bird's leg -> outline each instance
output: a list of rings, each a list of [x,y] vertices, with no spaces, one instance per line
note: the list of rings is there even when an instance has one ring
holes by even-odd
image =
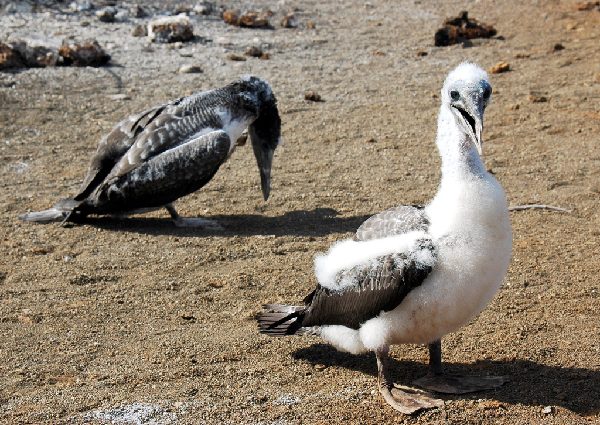
[[[416,386],[440,393],[451,394],[462,394],[498,388],[508,381],[508,377],[504,376],[465,376],[454,374],[444,374],[442,368],[441,339],[429,344],[429,351],[430,357],[429,362],[430,370],[427,375],[413,382]]]
[[[217,221],[194,217],[196,218],[191,218],[181,217],[176,210],[172,204],[167,204],[165,207],[169,213],[176,227],[201,228],[212,230],[223,230],[223,228]]]
[[[438,407],[442,407],[444,403],[442,399],[436,399],[430,396],[425,392],[420,390],[401,386],[394,384],[391,378],[389,367],[389,361],[388,348],[376,352],[378,371],[378,384],[379,390],[386,402],[396,410],[404,414],[412,414],[424,409],[428,409]]]

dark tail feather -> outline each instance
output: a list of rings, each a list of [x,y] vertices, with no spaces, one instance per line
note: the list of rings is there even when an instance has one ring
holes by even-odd
[[[272,336],[281,336],[292,335],[298,332],[302,327],[302,323],[305,312],[305,306],[295,306],[279,304],[269,304],[264,306],[263,312],[259,313],[256,318],[259,326],[259,332]]]
[[[71,198],[60,200],[55,206],[47,210],[25,213],[19,216],[22,221],[42,223],[59,222],[67,221],[76,208],[82,203]]]

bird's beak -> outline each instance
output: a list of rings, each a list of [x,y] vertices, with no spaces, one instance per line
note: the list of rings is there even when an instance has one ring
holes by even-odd
[[[482,156],[482,148],[483,142],[482,138],[483,126],[482,120],[479,116],[475,120],[475,139],[474,143],[477,150],[480,156]]]
[[[253,150],[256,158],[261,180],[261,189],[265,201],[269,198],[271,183],[271,172],[274,150],[260,143],[253,143]]]

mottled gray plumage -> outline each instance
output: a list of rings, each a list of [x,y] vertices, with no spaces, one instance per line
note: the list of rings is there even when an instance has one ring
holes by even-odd
[[[27,221],[50,221],[64,218],[72,220],[80,219],[90,214],[125,214],[139,210],[161,207],[199,189],[209,181],[232,152],[237,139],[243,130],[248,127],[261,175],[261,186],[266,200],[269,194],[271,161],[280,137],[280,121],[275,98],[268,83],[256,77],[245,77],[222,88],[198,93],[163,104],[131,116],[118,123],[100,142],[90,164],[87,174],[79,191],[74,197],[60,201],[54,208],[41,212],[26,214],[20,217]]]
[[[362,323],[378,315],[383,311],[390,311],[397,307],[411,290],[420,285],[431,271],[432,267],[419,261],[421,250],[428,250],[435,256],[435,249],[430,239],[424,239],[415,250],[409,253],[403,253],[381,256],[363,264],[344,270],[336,275],[337,291],[318,285],[304,300],[305,306],[267,305],[264,312],[258,316],[259,332],[280,336],[293,334],[304,328],[332,325],[341,325],[357,330]],[[375,215],[364,222],[357,231],[354,239],[362,241],[397,235],[418,230],[427,231],[428,221],[422,209],[409,206],[400,206]]]
[[[390,236],[399,235],[413,231],[427,231],[429,225],[429,221],[422,206],[416,205],[411,206],[398,206],[377,214],[366,220],[357,230],[354,239],[358,241],[365,241]]]

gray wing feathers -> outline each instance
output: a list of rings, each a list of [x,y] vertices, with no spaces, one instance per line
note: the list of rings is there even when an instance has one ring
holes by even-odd
[[[131,115],[114,126],[112,130],[102,138],[98,145],[97,149],[90,162],[90,165],[79,192],[73,199],[81,200],[88,196],[96,187],[111,171],[115,165],[130,148],[136,140],[135,137],[139,134],[165,109],[168,104],[163,104],[137,114]]]
[[[375,259],[366,264],[354,267],[339,273],[336,280],[347,280],[342,290],[336,291],[319,286],[304,300],[308,306],[301,326],[305,327],[328,325],[341,325],[356,329],[364,322],[378,315],[383,311],[389,311],[398,306],[409,292],[416,287],[420,286],[432,269],[433,264],[420,262],[418,253],[414,252],[407,255],[402,253],[383,256]],[[418,250],[429,250],[429,258],[435,257],[435,250],[430,240],[423,240]]]
[[[400,206],[385,211],[375,215],[366,220],[357,230],[354,239],[359,241],[363,241],[375,239],[407,233],[413,231],[426,231],[429,225],[429,221],[422,207],[414,206]]]
[[[89,202],[94,205],[97,211],[103,211],[103,205],[109,205],[111,210],[145,208],[147,203],[154,205],[167,204],[202,187],[211,179],[227,157],[229,151],[230,141],[229,136],[224,131],[218,130],[201,136],[153,157],[125,175],[118,175],[110,177],[90,196]]]

